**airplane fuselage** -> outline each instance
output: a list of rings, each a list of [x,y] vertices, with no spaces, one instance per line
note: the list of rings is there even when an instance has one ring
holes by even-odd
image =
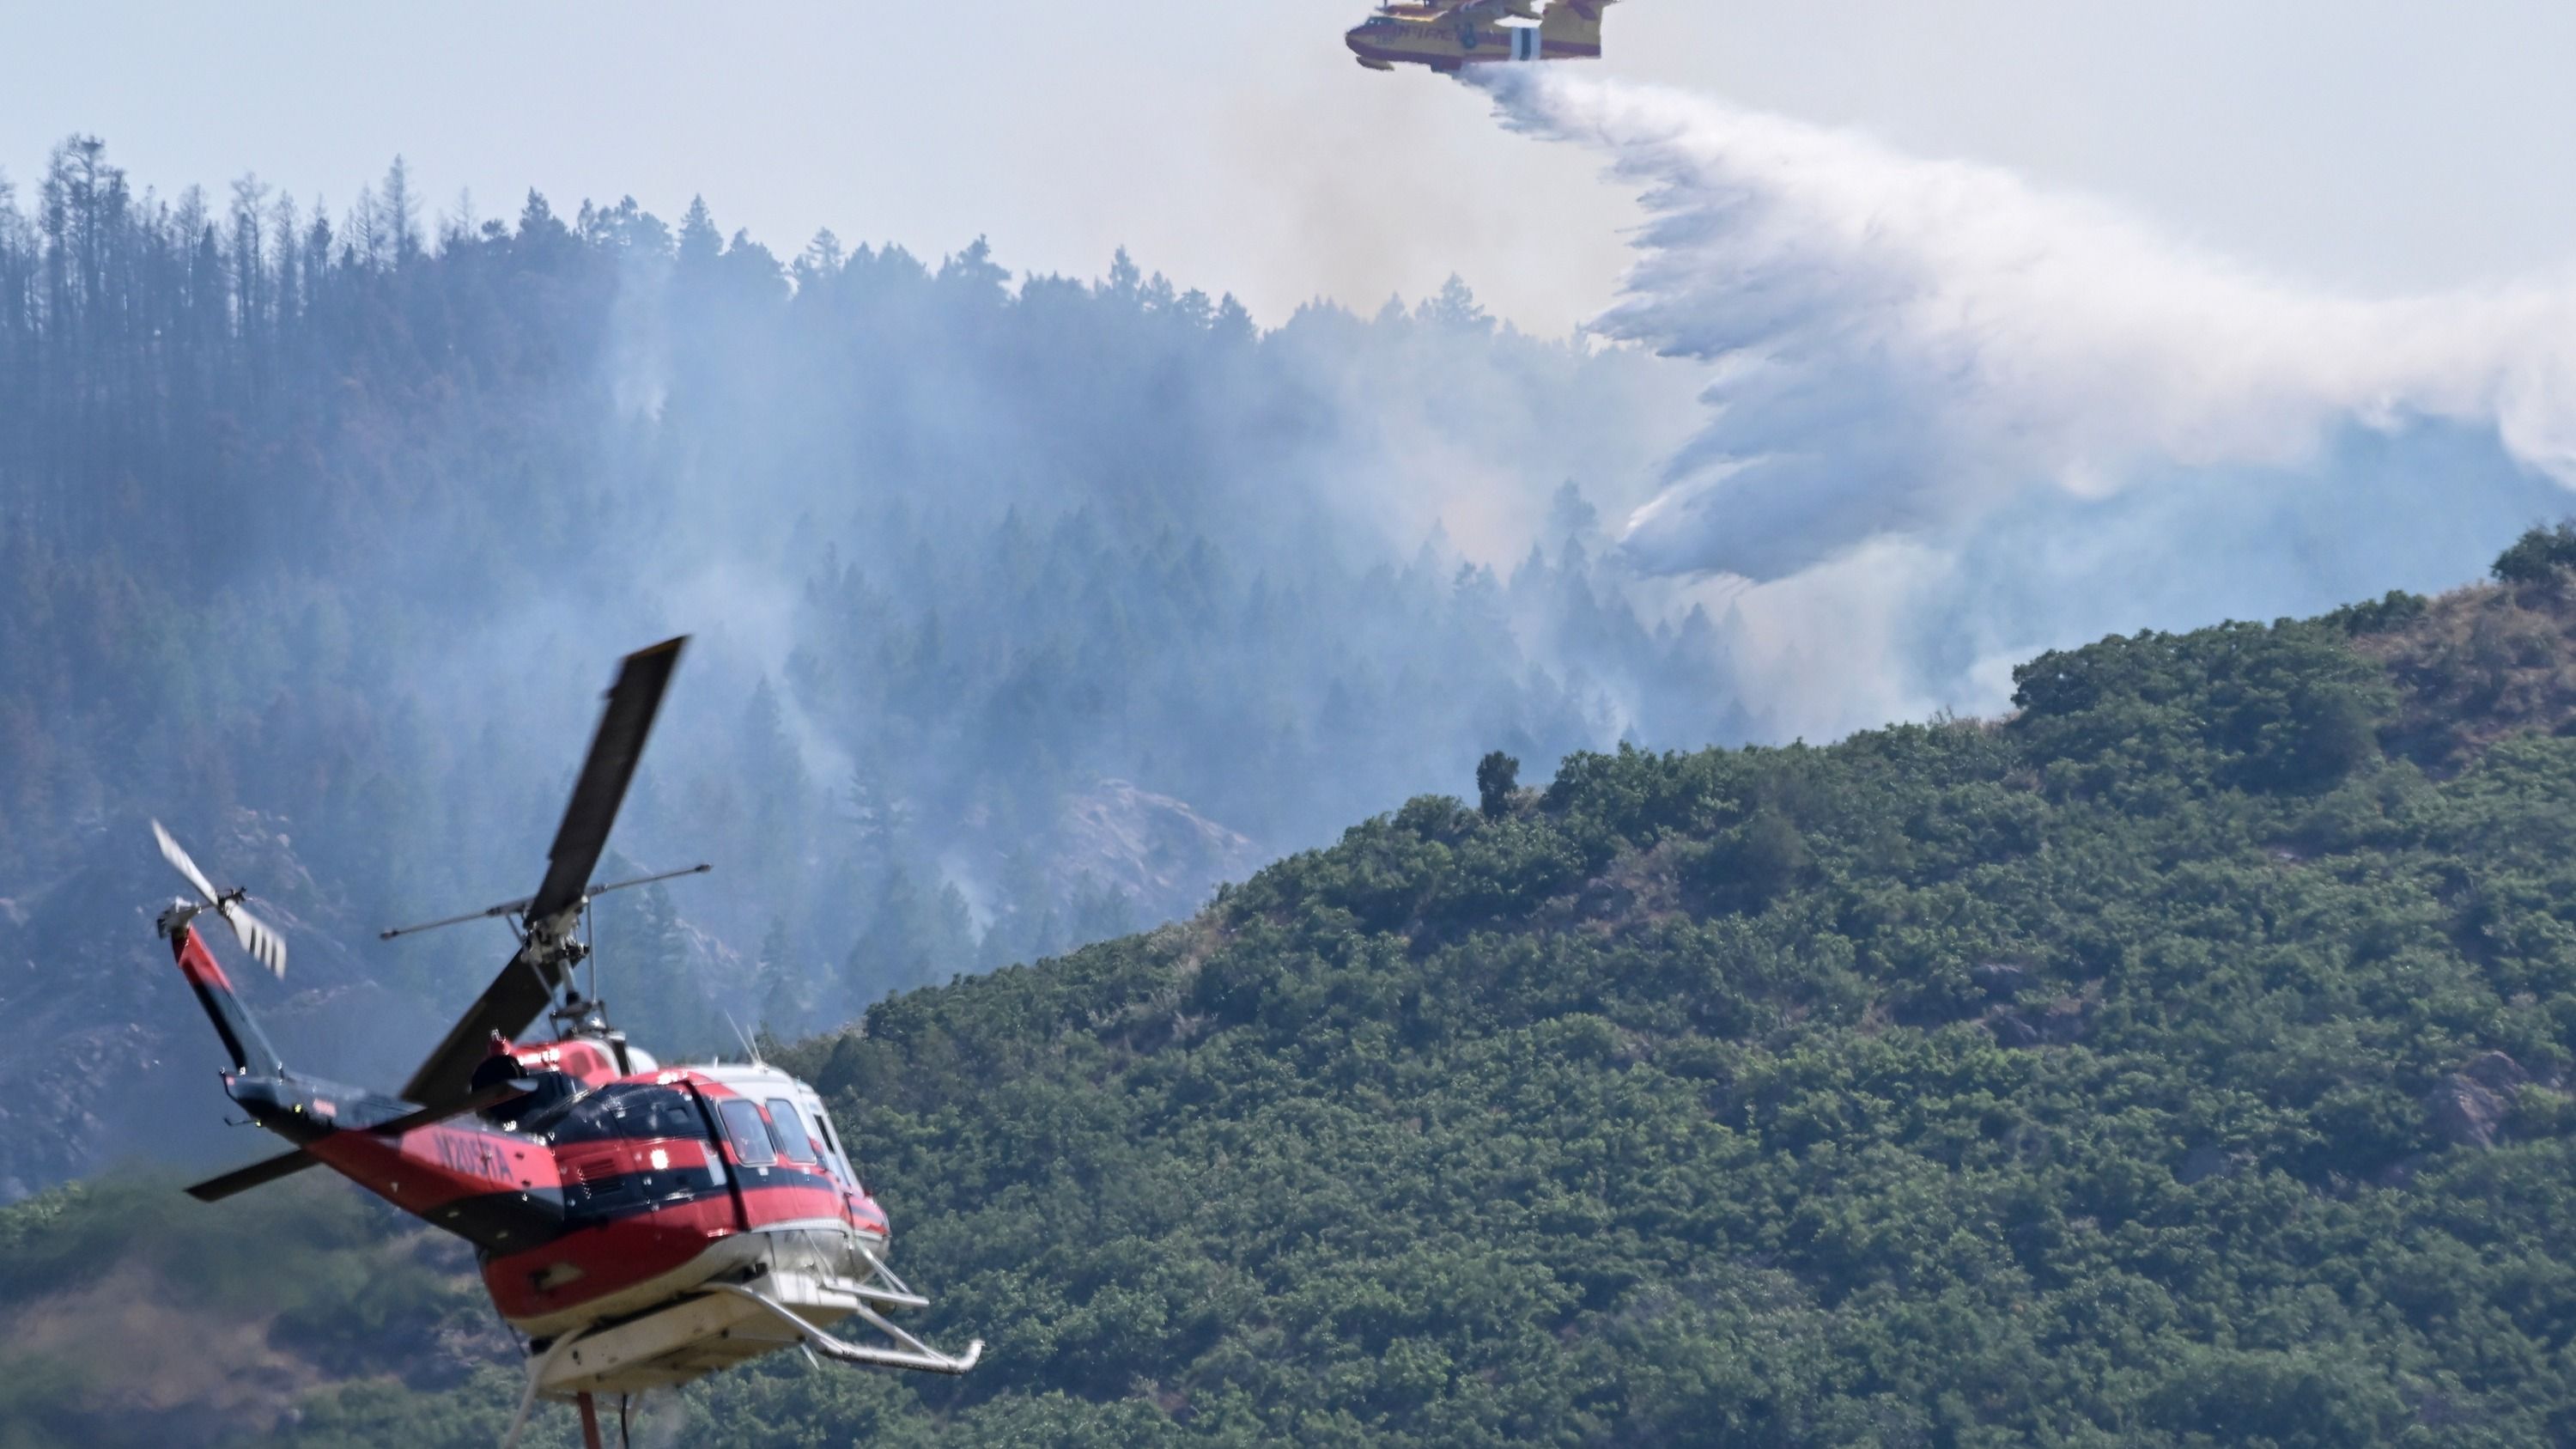
[[[1403,7],[1381,12],[1346,33],[1346,45],[1364,67],[1385,70],[1400,64],[1419,64],[1441,72],[1456,72],[1468,65],[1593,58],[1601,54],[1596,28],[1589,37],[1551,34],[1542,24],[1501,24],[1469,18],[1433,7]]]

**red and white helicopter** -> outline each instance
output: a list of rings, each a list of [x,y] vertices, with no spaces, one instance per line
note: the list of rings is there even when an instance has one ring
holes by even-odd
[[[816,1091],[767,1065],[662,1066],[608,1025],[600,1002],[575,990],[574,967],[590,954],[577,933],[593,896],[709,867],[603,885],[590,883],[685,639],[672,639],[624,659],[535,895],[462,917],[384,933],[386,938],[479,918],[511,919],[521,944],[490,986],[394,1097],[290,1071],[247,1012],[194,923],[207,911],[224,918],[251,957],[283,976],[284,942],[243,908],[244,890],[218,892],[157,821],[159,848],[197,892],[163,910],[157,923],[232,1059],[224,1089],[255,1121],[294,1144],[293,1150],[190,1188],[210,1202],[321,1164],[476,1247],[484,1282],[501,1315],[527,1341],[527,1386],[506,1442],[514,1446],[536,1400],[574,1402],[590,1449],[601,1449],[598,1400],[685,1381],[794,1345],[845,1363],[958,1374],[975,1366],[983,1343],[951,1357],[894,1325],[887,1312],[927,1306],[888,1266],[889,1220],[863,1187]],[[542,1016],[554,1025],[551,1041],[515,1041]],[[874,1334],[854,1343],[828,1330],[854,1319]]]

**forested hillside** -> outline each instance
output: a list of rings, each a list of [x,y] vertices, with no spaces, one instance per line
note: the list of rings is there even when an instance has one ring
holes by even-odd
[[[284,917],[297,959],[277,1028],[298,1060],[354,1079],[396,1081],[509,949],[497,929],[379,947],[375,930],[527,893],[615,657],[673,632],[697,635],[616,842],[639,869],[712,861],[718,876],[601,911],[604,984],[627,1026],[675,1051],[732,1041],[720,1012],[791,1035],[845,1023],[878,996],[1190,914],[1217,884],[1461,771],[1497,742],[1537,760],[1621,739],[1734,740],[1741,720],[1716,684],[1724,624],[1660,606],[1609,556],[1595,500],[1643,475],[1688,423],[1689,375],[1638,353],[1524,336],[1485,317],[1464,285],[1364,318],[1320,302],[1274,328],[1116,257],[1097,281],[1009,274],[980,240],[936,262],[823,236],[784,259],[695,205],[674,225],[627,201],[558,210],[533,193],[506,221],[426,212],[402,166],[336,210],[241,183],[158,195],[77,137],[20,193],[0,178],[0,999],[29,1048],[1,1059],[0,1202],[100,1163],[106,1145],[169,1151],[218,1120],[192,1065],[195,1024],[154,974],[145,903],[169,893],[143,825],[157,815]]]
[[[782,1055],[827,1090],[943,1337],[989,1336],[987,1363],[959,1382],[816,1371],[788,1357],[696,1387],[660,1421],[683,1444],[2546,1444],[2576,1439],[2576,1103],[2565,1089],[2576,1037],[2576,531],[2531,535],[2498,565],[2502,582],[2431,600],[2400,593],[2320,619],[2113,638],[2023,665],[2010,718],[1895,726],[1824,747],[1574,754],[1540,790],[1489,763],[1478,802],[1428,795],[1256,874],[1188,922],[895,999]],[[0,1215],[1,1330],[20,1444],[72,1443],[105,1433],[108,1376],[65,1323],[133,1284],[119,1311],[223,1324],[240,1373],[161,1410],[232,1398],[187,1431],[307,1446],[483,1444],[506,1414],[514,1375],[456,1285],[461,1264],[314,1183],[203,1213],[151,1181],[55,1193]],[[321,1279],[253,1292],[192,1266],[191,1248],[266,1215],[252,1261],[283,1269],[294,1232],[320,1239]]]

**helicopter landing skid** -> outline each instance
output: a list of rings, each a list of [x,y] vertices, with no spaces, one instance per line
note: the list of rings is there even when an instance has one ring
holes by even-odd
[[[540,1387],[546,1370],[560,1354],[583,1336],[586,1330],[577,1330],[564,1335],[549,1346],[544,1353],[530,1362],[527,1387],[500,1449],[515,1449],[539,1394]],[[585,1449],[602,1449],[598,1434],[592,1395],[584,1391],[576,1399],[584,1425]]]
[[[580,1365],[596,1355],[625,1372],[622,1338],[641,1334],[651,1341],[631,1348],[662,1358],[658,1329],[667,1324],[694,1340],[710,1332],[725,1344],[720,1362],[732,1362],[793,1344],[840,1363],[948,1374],[965,1374],[980,1361],[985,1344],[975,1339],[961,1355],[946,1355],[895,1324],[874,1306],[925,1306],[875,1254],[860,1250],[873,1271],[868,1280],[833,1305],[836,1311],[857,1317],[899,1346],[881,1347],[852,1343],[817,1327],[778,1297],[738,1283],[707,1283],[702,1291],[637,1321],[568,1331],[528,1362],[528,1383],[501,1449],[515,1449],[537,1400],[572,1401],[582,1410],[586,1449],[598,1449],[592,1390],[604,1383],[614,1391],[630,1379],[589,1374]],[[681,1383],[720,1363],[714,1359],[664,1370],[641,1365],[652,1381]],[[772,1321],[786,1335],[744,1332],[745,1319]],[[745,1306],[729,1310],[720,1306],[728,1301]]]
[[[932,1348],[863,1303],[851,1312],[905,1347],[899,1351],[852,1344],[810,1324],[785,1305],[753,1288],[737,1284],[712,1284],[714,1289],[751,1301],[794,1332],[802,1342],[821,1355],[840,1362],[963,1375],[978,1363],[985,1344],[979,1339],[971,1342],[964,1354],[951,1357]]]

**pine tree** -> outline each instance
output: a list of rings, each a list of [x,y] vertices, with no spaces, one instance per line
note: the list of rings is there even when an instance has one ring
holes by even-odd
[[[406,160],[398,154],[393,160],[385,177],[381,202],[382,220],[389,260],[397,266],[408,264],[422,255],[422,238],[420,222],[421,202],[414,192]]]
[[[773,916],[763,937],[755,969],[754,984],[760,999],[760,1025],[764,1031],[792,1039],[814,1028],[811,996],[812,987],[785,917]]]
[[[702,196],[694,196],[680,223],[675,260],[682,272],[702,274],[712,269],[722,252],[723,239]]]

